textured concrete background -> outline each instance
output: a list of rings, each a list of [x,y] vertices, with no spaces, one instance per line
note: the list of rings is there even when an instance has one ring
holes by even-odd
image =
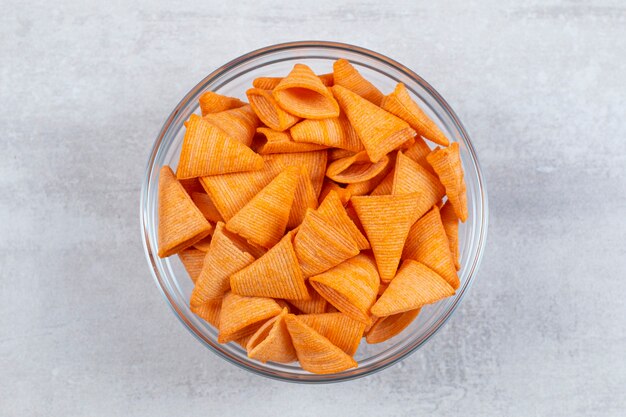
[[[626,5],[622,0],[608,1],[404,1],[387,8],[382,2],[285,2],[281,5],[260,2],[146,1],[140,8],[127,1],[0,1],[0,368],[0,416],[206,415],[211,416],[294,415],[623,416],[626,412],[626,281]],[[339,40],[380,51],[416,70],[446,97],[472,135],[487,177],[491,208],[490,237],[479,279],[452,320],[425,348],[392,369],[355,382],[325,386],[302,386],[266,380],[233,367],[206,350],[176,320],[153,284],[141,247],[138,220],[139,189],[149,148],[163,121],[183,94],[214,68],[247,51],[273,43],[302,39]]]

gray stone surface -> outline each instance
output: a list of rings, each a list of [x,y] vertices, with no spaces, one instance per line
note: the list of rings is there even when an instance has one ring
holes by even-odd
[[[0,416],[206,415],[210,416],[301,415],[623,416],[626,411],[626,286],[626,4],[622,1],[484,1],[396,2],[392,8],[381,2],[283,2],[282,6],[259,2],[146,1],[140,6],[128,1],[0,1],[0,368]],[[178,323],[153,284],[141,247],[138,220],[139,189],[149,148],[165,117],[184,93],[215,67],[247,51],[273,43],[302,39],[338,40],[378,50],[416,70],[446,97],[468,128],[481,158],[490,191],[491,217],[488,246],[479,279],[452,320],[426,347],[400,364],[371,377],[340,385],[304,386],[271,381],[237,369],[207,351]]]

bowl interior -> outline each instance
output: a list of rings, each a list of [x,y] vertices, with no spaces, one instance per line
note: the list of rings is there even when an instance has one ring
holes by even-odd
[[[167,120],[156,142],[150,158],[142,192],[141,211],[144,242],[147,257],[158,285],[176,314],[195,336],[212,350],[233,363],[266,376],[293,381],[312,382],[327,382],[356,378],[383,368],[401,359],[422,345],[445,321],[452,313],[475,276],[483,250],[487,221],[486,192],[477,159],[466,132],[453,112],[437,92],[419,77],[401,65],[381,55],[353,46],[330,43],[305,43],[279,45],[253,52],[237,59],[212,73],[187,94]],[[219,345],[215,329],[190,311],[188,304],[193,285],[177,256],[161,259],[156,256],[157,197],[158,172],[162,165],[176,167],[184,133],[183,123],[193,113],[199,113],[198,98],[205,90],[245,99],[245,90],[251,87],[253,79],[260,76],[285,76],[296,63],[304,63],[320,74],[332,71],[332,62],[339,58],[349,59],[362,74],[386,94],[392,91],[398,82],[403,82],[421,106],[435,121],[451,140],[459,142],[466,180],[469,218],[466,223],[460,225],[459,238],[462,269],[459,273],[461,285],[455,296],[424,308],[416,320],[399,335],[384,343],[373,345],[363,342],[354,358],[359,362],[359,368],[332,375],[312,375],[297,366],[271,363],[263,364],[248,358],[244,349],[234,343]]]

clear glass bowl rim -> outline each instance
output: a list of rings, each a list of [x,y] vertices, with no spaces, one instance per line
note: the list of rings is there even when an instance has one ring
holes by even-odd
[[[164,123],[154,143],[147,165],[141,190],[140,207],[140,223],[144,252],[157,287],[180,322],[207,348],[232,364],[256,374],[281,381],[305,383],[326,383],[346,381],[363,377],[382,370],[401,361],[416,351],[435,335],[445,324],[452,315],[471,286],[477,274],[484,252],[488,226],[488,202],[486,185],[477,156],[467,132],[457,115],[439,93],[421,77],[405,66],[386,56],[365,48],[343,43],[326,41],[296,41],[272,45],[252,51],[230,61],[208,75],[189,91],[174,109]],[[304,48],[324,48],[355,53],[384,63],[407,76],[426,90],[443,109],[452,121],[461,136],[474,163],[482,211],[477,212],[479,218],[478,240],[474,257],[472,258],[467,280],[459,290],[452,306],[438,320],[437,324],[430,333],[391,360],[358,373],[349,374],[317,375],[313,374],[293,378],[265,369],[261,366],[256,367],[237,361],[210,345],[177,307],[168,291],[156,264],[158,258],[150,243],[148,228],[147,204],[150,181],[150,175],[155,163],[159,149],[173,121],[179,112],[188,105],[199,90],[232,69],[248,61],[276,52]]]

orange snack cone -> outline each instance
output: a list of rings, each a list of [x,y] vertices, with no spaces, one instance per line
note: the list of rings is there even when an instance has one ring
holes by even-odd
[[[308,173],[304,167],[301,167],[300,175],[296,189],[287,224],[287,229],[293,229],[301,224],[308,209],[317,209],[318,205],[317,195],[315,193],[311,179]]]
[[[441,182],[444,186],[449,200],[453,207],[457,217],[464,223],[467,219],[468,214],[466,192],[466,188],[458,143],[454,142],[449,147],[435,150],[428,155],[427,159],[437,173]]]
[[[228,236],[224,228],[224,224],[220,222],[216,227],[210,247],[205,256],[202,269],[191,295],[190,301],[190,305],[192,309],[200,306],[210,300],[221,298],[225,292],[230,289],[230,276],[250,264],[255,260],[251,254],[243,250],[242,246],[235,240]]]
[[[288,314],[285,319],[298,359],[302,368],[307,371],[319,374],[328,374],[340,372],[357,366],[358,365],[354,359],[323,336],[304,323],[292,314]]]
[[[413,224],[409,232],[402,255],[403,259],[411,259],[422,263],[444,278],[454,289],[458,288],[460,284],[450,249],[448,240],[441,219],[439,209],[435,205],[433,208]]]
[[[273,96],[280,106],[289,113],[299,117],[310,119],[321,119],[335,117],[339,117],[339,107],[332,94],[319,78],[308,66],[301,64],[296,64],[288,76],[283,79],[273,90]]]
[[[401,146],[412,139],[415,133],[407,123],[340,85],[335,85],[332,89],[333,93],[364,146],[372,162],[377,162],[385,155]]]
[[[310,298],[305,283],[292,243],[292,236],[290,232],[265,254],[251,264],[230,276],[231,291],[239,295],[265,297],[280,298],[294,300],[305,300]]]
[[[372,163],[364,150],[355,155],[334,161],[328,165],[326,173],[327,177],[337,182],[347,184],[363,182],[373,178],[385,169],[389,163],[389,158],[385,155],[377,163]]]
[[[218,329],[219,324],[222,302],[222,298],[220,298],[215,300],[211,300],[203,304],[192,309],[193,312],[207,322]]]
[[[365,250],[370,248],[369,242],[350,218],[347,213],[339,196],[335,191],[330,191],[318,208],[317,213],[320,215],[335,228],[339,230],[345,235],[353,239],[359,250]]]
[[[169,166],[163,166],[159,174],[158,197],[158,256],[162,258],[170,256],[192,245],[207,236],[213,228],[195,205],[183,187],[177,180],[174,174]]]
[[[260,327],[250,338],[246,346],[248,357],[258,360],[264,363],[270,361],[280,363],[289,363],[297,360],[296,353],[284,319],[288,312],[286,307],[279,315],[269,320]]]
[[[429,162],[427,161],[427,157],[431,150],[422,138],[418,136],[419,137],[415,137],[415,143],[410,147],[404,151],[403,150],[404,155],[416,162],[424,168],[431,174],[436,175],[436,174]]]
[[[213,223],[216,223],[223,220],[223,219],[219,211],[211,199],[206,193],[202,192],[195,192],[191,194],[192,200],[201,212],[206,219]]]
[[[316,120],[310,119],[304,120],[291,127],[290,131],[294,141],[299,142],[319,144],[324,146],[342,149],[354,152],[358,152],[365,149],[356,132],[345,115],[343,114],[338,117]]]
[[[444,279],[431,269],[421,263],[412,260],[408,260],[403,263],[396,276],[390,283],[388,287],[385,291],[371,308],[371,313],[376,316],[383,317],[421,308],[425,305],[434,303],[444,298],[454,295],[455,291]]]
[[[440,215],[445,232],[448,239],[451,252],[454,262],[456,271],[460,270],[460,257],[459,250],[458,227],[458,220],[449,199],[443,206],[440,211]]]
[[[434,142],[443,146],[448,146],[449,142],[443,133],[437,126],[423,111],[418,105],[410,96],[404,84],[399,83],[391,94],[385,96],[380,106],[387,111],[397,116],[408,123],[419,135]]]
[[[375,257],[381,279],[385,282],[390,281],[395,275],[409,229],[415,220],[415,213],[418,203],[417,194],[405,194],[407,195],[381,196],[358,196],[351,199],[353,205],[365,230]]]
[[[203,116],[210,114],[244,106],[246,103],[236,98],[226,96],[215,93],[211,91],[207,91],[200,96],[199,101],[201,111]]]
[[[315,290],[340,311],[355,320],[369,324],[369,310],[376,300],[380,281],[375,262],[368,255],[360,254],[321,274],[310,277],[309,281]]]
[[[320,202],[324,201],[324,200],[331,191],[335,192],[339,197],[342,204],[343,205],[347,204],[351,197],[351,193],[345,188],[340,187],[337,183],[327,178],[324,181],[321,193],[320,192],[319,200]]]
[[[347,354],[353,356],[357,350],[364,332],[365,325],[361,322],[354,320],[342,313],[338,312],[334,313],[297,315],[298,319],[324,337]]]
[[[328,304],[326,300],[313,289],[307,280],[307,291],[311,297],[307,300],[289,300],[287,301],[301,312],[306,314],[325,313]]]
[[[379,106],[383,99],[383,95],[373,84],[368,81],[354,68],[350,62],[344,59],[338,59],[333,66],[333,70],[334,84],[342,86],[348,89],[376,105]]]
[[[306,215],[294,240],[294,247],[302,270],[305,277],[307,277],[321,273],[358,254],[359,250],[355,241],[350,237],[338,230],[321,215],[313,211],[309,210]]]
[[[392,195],[401,195],[415,193],[418,195],[418,204],[415,213],[415,221],[430,209],[430,208],[442,199],[445,194],[445,189],[437,177],[431,174],[420,165],[404,155],[399,151],[394,172],[394,178],[392,188]]]
[[[219,328],[218,343],[225,343],[246,337],[252,334],[267,320],[281,313],[281,308],[273,299],[258,297],[249,297],[241,296],[228,292],[223,298],[219,324]]]
[[[177,173],[178,178],[182,179],[235,172],[257,170],[263,168],[263,159],[245,145],[232,138],[219,128],[192,113],[188,123],[183,142]]]
[[[251,144],[257,128],[260,122],[250,105],[246,105],[241,107],[216,113],[207,114],[203,119],[223,130],[230,137],[249,147]]]
[[[178,253],[178,255],[185,269],[188,273],[192,281],[195,283],[202,269],[203,264],[205,255],[205,252],[195,249],[186,249]]]
[[[323,149],[327,146],[310,143],[295,142],[288,131],[279,132],[271,129],[262,127],[257,129],[258,133],[263,136],[264,142],[258,147],[258,153],[262,155],[281,153],[290,153],[316,151]]]
[[[274,130],[283,131],[291,127],[300,120],[300,118],[287,112],[281,108],[272,95],[272,91],[257,88],[253,88],[246,91],[246,94],[250,102],[252,108],[260,120],[267,126]]]
[[[281,83],[280,82],[285,78],[284,77],[259,77],[253,80],[253,87],[266,90],[272,90]],[[333,73],[328,73],[326,74],[322,74],[318,76],[323,85],[329,87],[333,85]]]
[[[415,310],[409,311],[385,317],[378,318],[367,332],[366,335],[366,339],[367,343],[372,344],[381,343],[390,339],[400,333],[413,322],[420,312],[420,308]]]
[[[300,169],[295,167],[289,167],[275,178],[226,223],[226,228],[230,231],[239,235],[251,242],[266,248],[274,246],[284,235],[300,174]]]

